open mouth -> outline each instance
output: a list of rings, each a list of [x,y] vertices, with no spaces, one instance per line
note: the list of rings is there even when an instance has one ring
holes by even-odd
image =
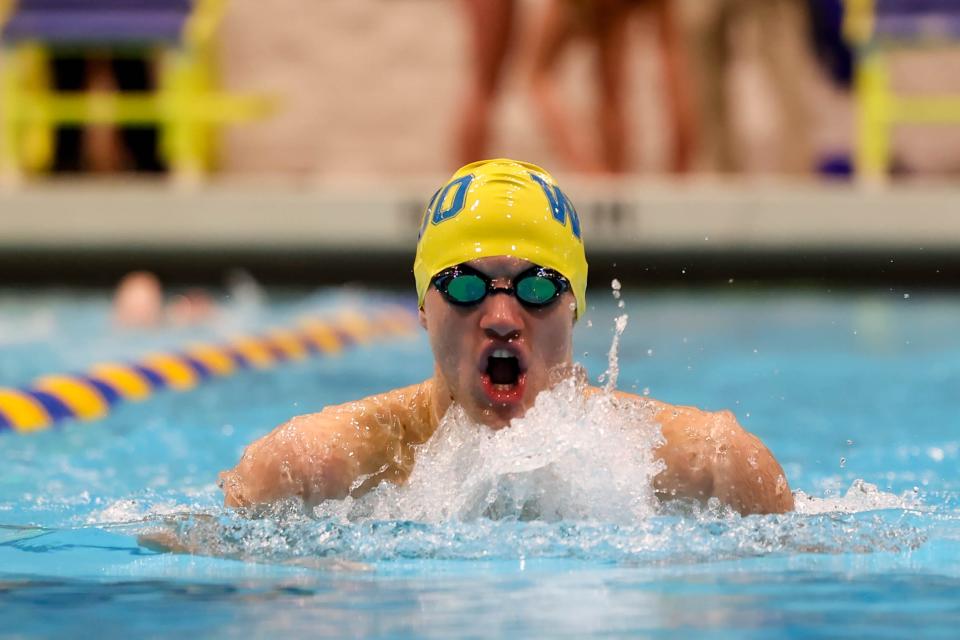
[[[519,355],[511,349],[503,348],[495,348],[488,352],[485,365],[481,371],[481,380],[484,390],[490,401],[496,404],[509,404],[517,402],[522,399],[525,380],[525,371]]]
[[[488,358],[486,372],[489,377],[492,384],[497,385],[513,385],[517,384],[521,373],[519,359],[507,349],[496,349]]]

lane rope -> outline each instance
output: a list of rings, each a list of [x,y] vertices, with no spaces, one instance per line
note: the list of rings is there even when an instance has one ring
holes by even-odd
[[[383,305],[370,315],[353,310],[342,310],[331,318],[317,316],[301,320],[294,328],[275,328],[256,335],[241,335],[222,344],[192,343],[179,350],[151,353],[134,362],[100,362],[81,374],[53,374],[41,376],[28,386],[13,388],[0,387],[0,432],[25,434],[44,430],[66,420],[92,421],[106,417],[117,404],[142,401],[163,390],[188,391],[206,381],[235,374],[248,369],[269,369],[286,362],[335,355],[347,348],[382,339],[412,334],[416,326],[416,316],[409,308],[399,305]]]

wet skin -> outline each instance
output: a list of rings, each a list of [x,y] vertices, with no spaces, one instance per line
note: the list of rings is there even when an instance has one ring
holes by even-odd
[[[249,446],[236,467],[219,475],[227,506],[252,507],[292,496],[302,497],[308,505],[363,493],[383,481],[404,483],[414,465],[417,445],[427,442],[453,401],[460,403],[471,418],[494,429],[503,428],[531,407],[537,395],[551,385],[550,371],[572,363],[573,296],[567,291],[553,304],[537,310],[522,306],[514,296],[499,292],[488,296],[473,308],[451,305],[431,286],[419,318],[428,333],[435,360],[435,376],[425,382],[294,418]],[[641,403],[651,408],[665,440],[655,453],[666,467],[654,480],[654,489],[663,500],[691,499],[703,502],[713,497],[744,514],[790,511],[794,500],[781,466],[759,439],[744,430],[730,411],[708,412],[617,392],[617,401]],[[469,265],[493,278],[496,287],[510,287],[512,278],[532,265],[528,262],[505,256],[471,261]],[[518,360],[520,374],[513,384],[496,384],[491,380],[489,355],[504,349]]]

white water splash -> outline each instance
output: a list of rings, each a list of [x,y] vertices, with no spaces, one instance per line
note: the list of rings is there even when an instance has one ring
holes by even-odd
[[[641,400],[624,400],[599,390],[588,391],[582,369],[539,395],[533,408],[507,428],[496,431],[472,421],[457,404],[451,408],[430,440],[418,449],[416,466],[404,487],[385,484],[359,500],[325,503],[316,509],[318,516],[334,516],[347,519],[412,520],[424,522],[467,521],[479,518],[557,521],[561,520],[630,523],[651,517],[658,507],[651,480],[662,468],[662,462],[654,459],[653,450],[663,440],[650,408]]]
[[[609,393],[613,391],[616,387],[619,374],[619,370],[618,351],[621,337],[625,330],[629,317],[628,315],[624,313],[614,319],[614,334],[608,354],[608,369],[598,377],[598,382],[604,385],[604,390]],[[621,291],[622,287],[621,283],[618,279],[614,278],[611,283],[612,294],[614,299],[618,300],[618,308],[624,308],[624,302],[621,298]]]
[[[183,505],[171,499],[157,500],[146,498],[128,498],[110,501],[104,508],[91,511],[86,517],[84,525],[103,526],[143,522],[153,520],[159,517],[196,514],[200,511],[197,505]]]
[[[605,392],[610,393],[615,389],[619,375],[619,362],[618,355],[620,339],[626,328],[629,317],[627,314],[622,314],[615,319],[615,328],[614,335],[608,355],[608,368],[601,378],[601,382],[606,378],[606,383],[604,387]]]
[[[881,491],[877,486],[860,479],[854,480],[843,496],[828,497],[820,498],[811,496],[800,490],[795,491],[795,509],[798,514],[811,515],[826,513],[856,513],[887,509],[913,509],[922,506],[921,500],[916,493],[908,492],[901,495]]]

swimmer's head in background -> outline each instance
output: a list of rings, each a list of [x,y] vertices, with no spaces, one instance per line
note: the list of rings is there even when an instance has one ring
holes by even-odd
[[[533,164],[507,159],[495,159],[471,163],[458,170],[446,184],[434,194],[422,219],[414,266],[418,301],[421,308],[432,278],[444,269],[479,258],[499,256],[517,257],[558,272],[569,280],[576,302],[576,317],[584,312],[587,266],[579,219],[573,206],[548,172]]]

